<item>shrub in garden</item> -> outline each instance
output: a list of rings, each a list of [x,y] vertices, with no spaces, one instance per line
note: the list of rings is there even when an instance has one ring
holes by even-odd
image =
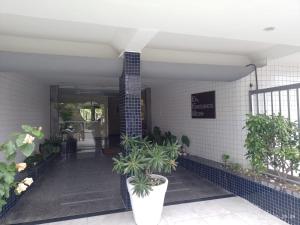
[[[34,150],[35,146],[34,142],[36,138],[39,139],[43,138],[43,133],[40,128],[37,128],[26,125],[22,125],[22,132],[14,134],[12,139],[0,145],[0,151],[3,152],[6,162],[0,162],[0,208],[6,204],[6,200],[9,198],[10,190],[14,189],[16,194],[19,194],[26,190],[33,182],[32,178],[26,178],[19,182],[15,182],[15,176],[17,172],[21,172],[27,167],[27,163],[18,163],[16,164],[15,160],[17,152],[21,152],[24,156],[29,157]]]
[[[250,161],[253,168],[257,173],[261,173],[267,170],[268,164],[272,167],[282,181],[286,182],[288,174],[294,171],[299,171],[300,159],[300,141],[299,130],[297,124],[280,115],[275,115],[271,116],[265,115],[248,115],[245,128],[247,129],[247,136],[245,142],[245,146],[247,150],[246,156]]]

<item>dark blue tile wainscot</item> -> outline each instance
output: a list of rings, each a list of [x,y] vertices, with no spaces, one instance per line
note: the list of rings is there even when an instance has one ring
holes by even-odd
[[[292,225],[300,225],[300,198],[297,197],[280,190],[276,190],[275,188],[269,187],[259,182],[232,173],[222,168],[219,163],[213,161],[191,156],[186,157],[180,157],[178,160],[179,165],[196,174],[211,181],[236,195],[241,197],[256,205],[266,211]]]

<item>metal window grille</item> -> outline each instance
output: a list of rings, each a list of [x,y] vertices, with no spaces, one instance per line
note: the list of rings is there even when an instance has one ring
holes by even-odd
[[[262,114],[273,115],[280,114],[284,116],[292,121],[297,123],[300,127],[300,123],[298,123],[300,116],[299,104],[299,100],[300,96],[299,95],[300,83],[295,84],[280,86],[269,88],[254,90],[249,90],[250,112],[253,114]]]
[[[249,90],[249,103],[250,111],[253,115],[258,114],[275,115],[280,114],[288,119],[293,122],[297,123],[300,129],[300,125],[299,121],[300,117],[299,100],[300,96],[299,95],[300,83],[295,84],[280,86],[269,88],[254,90]],[[293,171],[289,174],[292,176],[299,176],[299,174]],[[270,167],[269,165],[269,169],[273,169]]]

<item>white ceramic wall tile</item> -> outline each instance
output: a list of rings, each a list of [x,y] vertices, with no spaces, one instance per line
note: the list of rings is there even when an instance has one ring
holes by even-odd
[[[43,83],[33,77],[10,73],[0,73],[0,125],[0,144],[7,139],[11,133],[20,130],[20,126],[23,124],[27,124],[35,126],[42,126],[47,137],[49,133],[49,127],[50,113],[49,102],[50,98],[49,94],[49,86],[44,85]],[[0,155],[0,161],[4,158]]]
[[[252,90],[255,88],[255,81],[254,73],[234,82],[212,82],[186,81],[182,80],[168,84],[167,86],[160,86],[152,87],[152,125],[161,127],[163,131],[169,130],[179,136],[185,134],[189,136],[191,140],[190,153],[220,162],[222,154],[226,153],[231,156],[232,161],[240,163],[247,167],[248,163],[244,156],[245,155],[244,142],[246,131],[242,129],[246,118],[246,115],[249,111],[249,100],[248,93],[250,89],[250,83],[253,84]],[[268,66],[258,69],[259,88],[265,88],[296,83],[300,83],[300,66],[275,65],[271,62]],[[191,119],[191,113],[190,96],[194,93],[209,91],[216,90],[216,119]]]

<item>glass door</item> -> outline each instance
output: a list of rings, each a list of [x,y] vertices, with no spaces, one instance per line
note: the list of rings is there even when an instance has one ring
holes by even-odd
[[[59,103],[60,126],[60,130],[64,139],[71,137],[77,139],[77,145],[79,150],[94,150],[98,142],[107,138],[107,133],[108,128],[107,121],[107,106],[103,103],[99,103],[95,101],[90,101],[82,103]]]

